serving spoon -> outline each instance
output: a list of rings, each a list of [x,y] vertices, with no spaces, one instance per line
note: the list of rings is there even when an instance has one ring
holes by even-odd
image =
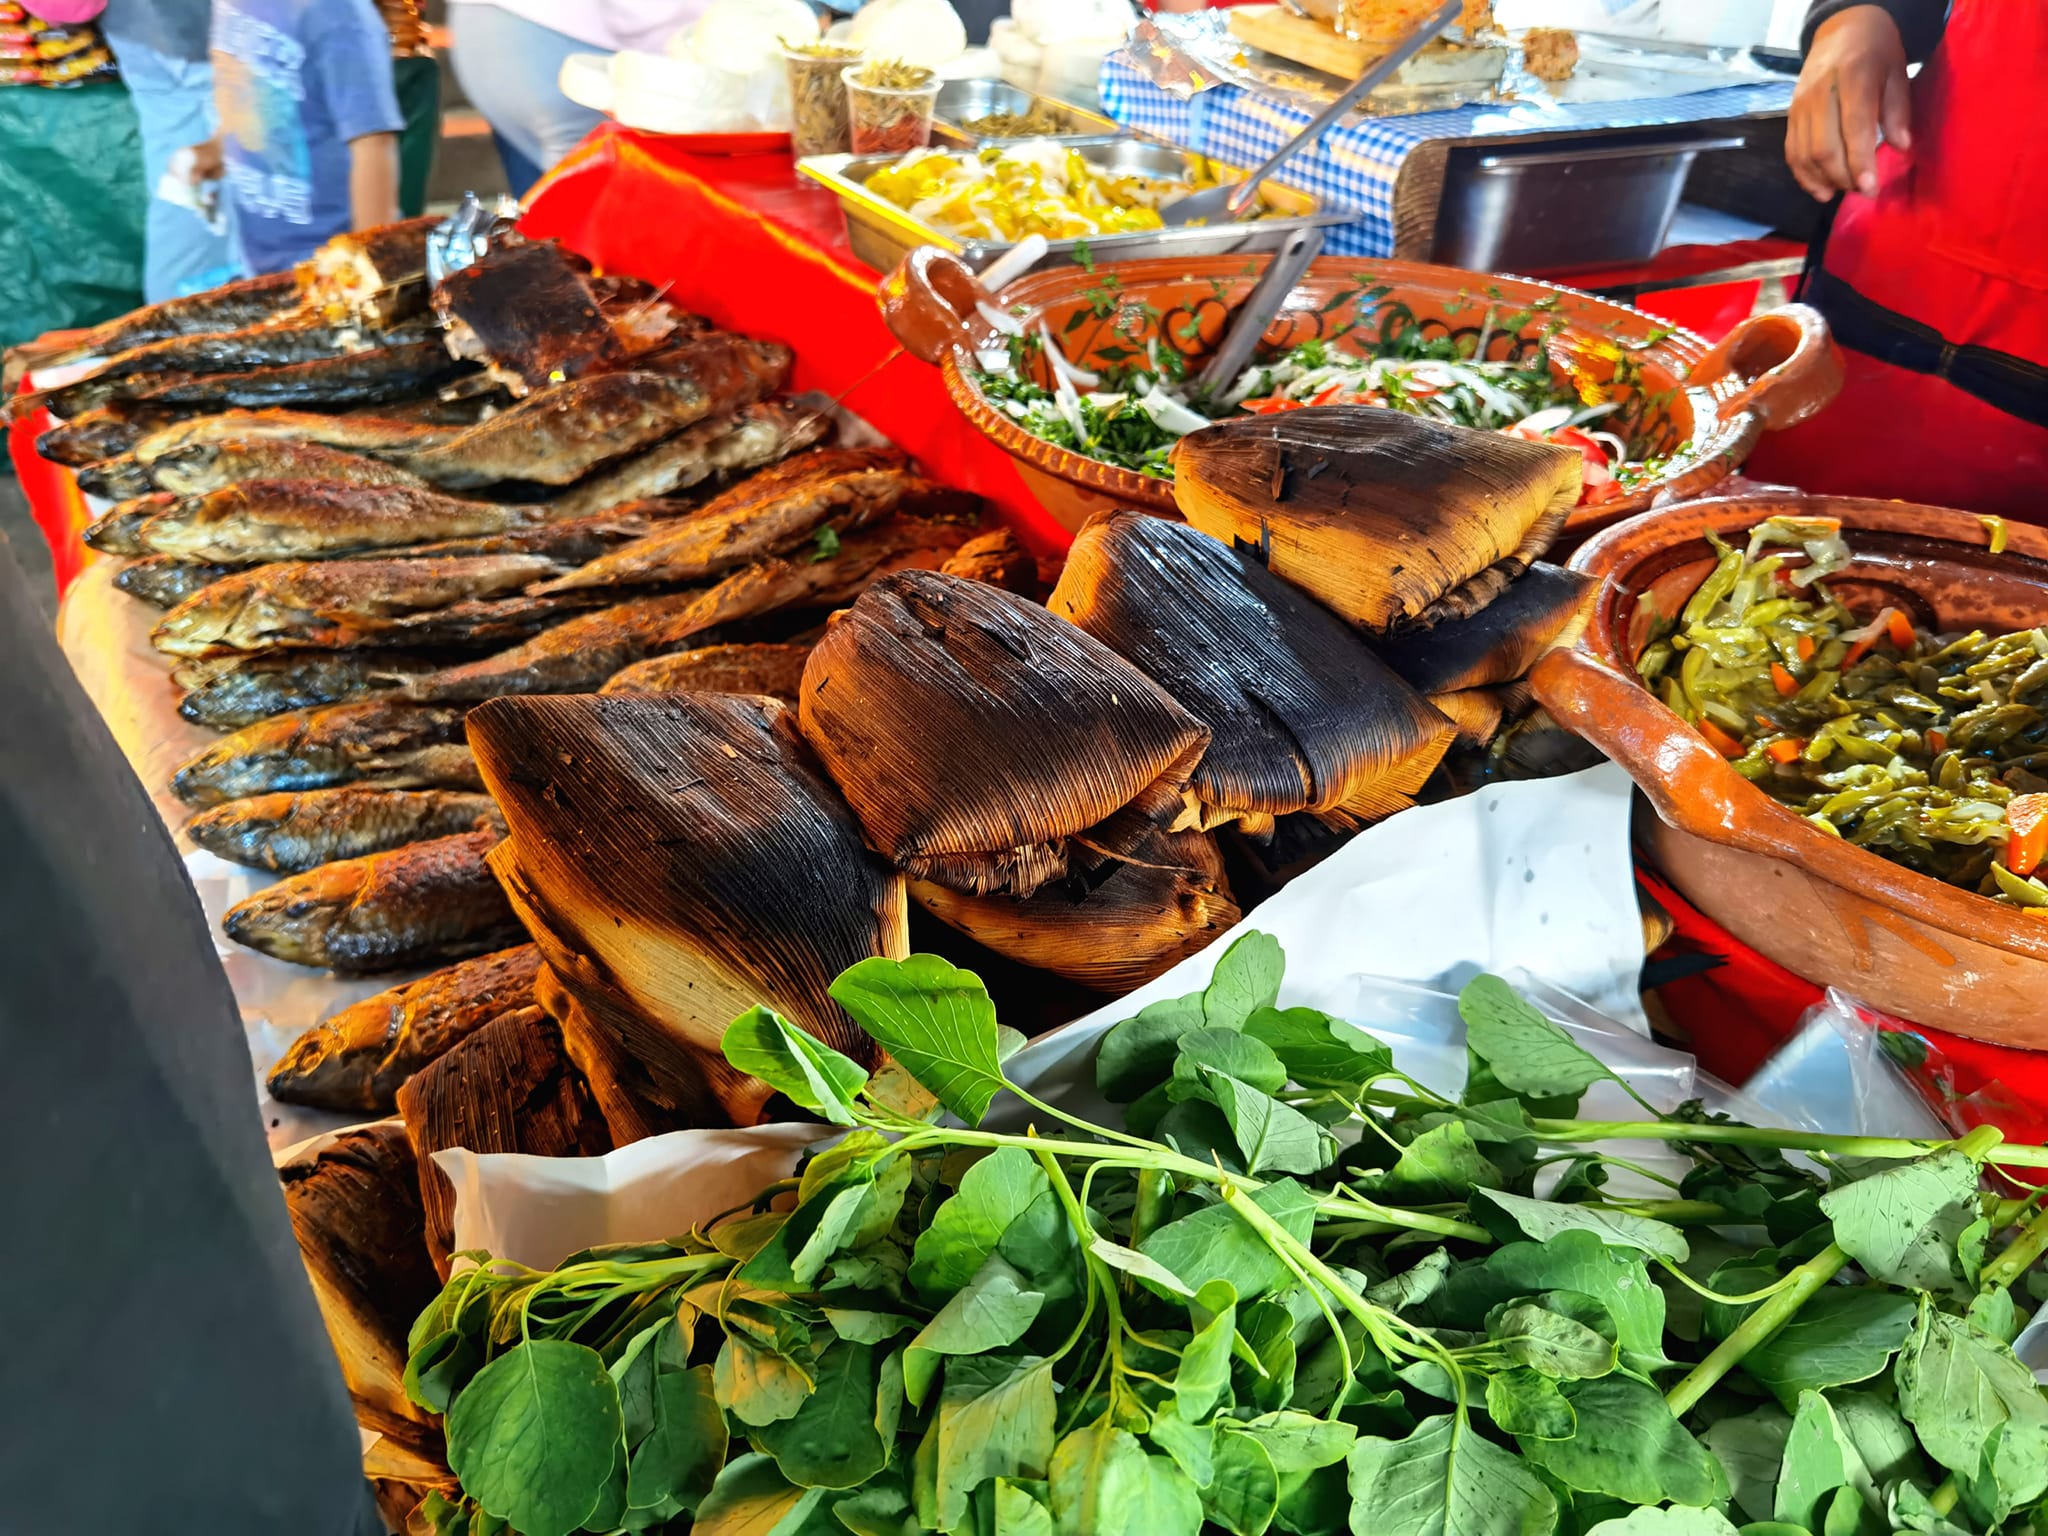
[[[1314,143],[1350,109],[1453,23],[1462,11],[1462,0],[1445,0],[1387,53],[1242,181],[1191,192],[1159,207],[1160,220],[1168,227],[1241,221],[1257,206],[1259,185],[1298,151]]]

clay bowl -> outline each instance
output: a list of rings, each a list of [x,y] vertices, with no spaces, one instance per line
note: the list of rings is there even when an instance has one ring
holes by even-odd
[[[1867,616],[1892,603],[1932,629],[2008,631],[2048,623],[2048,530],[2011,524],[2004,553],[1990,553],[1986,523],[1973,514],[1901,503],[1828,497],[1755,496],[1693,502],[1642,515],[1604,531],[1579,549],[1570,566],[1603,578],[1586,634],[1575,650],[1551,652],[1531,674],[1537,698],[1556,718],[1624,766],[1658,814],[1648,819],[1652,856],[1683,896],[1745,943],[1815,984],[1833,985],[1904,1019],[2003,1045],[2048,1049],[2048,922],[1905,868],[1826,833],[1748,782],[1636,680],[1634,666],[1658,614],[1676,613],[1715,562],[1705,531],[1736,542],[1761,519],[1785,512],[1841,518],[1855,560],[1829,584],[1853,609]]]
[[[1700,495],[1738,468],[1765,429],[1792,425],[1823,407],[1841,388],[1840,362],[1817,311],[1795,305],[1747,320],[1717,346],[1637,310],[1554,285],[1409,262],[1325,257],[1294,288],[1262,340],[1277,351],[1319,337],[1360,352],[1396,326],[1481,341],[1490,360],[1525,360],[1546,353],[1557,376],[1613,392],[1623,406],[1606,424],[1648,455],[1673,459],[1670,469],[1615,499],[1579,510],[1567,528],[1564,547],[1652,505]],[[1057,521],[1076,529],[1097,511],[1123,507],[1172,510],[1171,482],[1096,461],[1034,437],[988,400],[967,375],[976,353],[1004,346],[1004,334],[977,311],[977,300],[1012,314],[1033,330],[1041,320],[1068,360],[1092,369],[1124,360],[1153,344],[1181,351],[1198,371],[1263,269],[1263,260],[1232,256],[1144,260],[1094,268],[1060,267],[1029,274],[991,296],[958,258],[930,246],[911,253],[880,287],[883,315],[910,351],[941,366],[948,390],[964,415],[1015,459],[1022,477]],[[1050,364],[1039,361],[1040,383],[1051,384]]]

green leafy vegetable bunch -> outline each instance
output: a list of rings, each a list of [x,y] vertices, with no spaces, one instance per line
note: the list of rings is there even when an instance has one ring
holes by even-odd
[[[1949,1145],[1753,1129],[1689,1106],[1620,1123],[1570,1118],[1610,1070],[1493,976],[1463,991],[1470,1077],[1455,1098],[1406,1077],[1385,1045],[1345,1019],[1279,1002],[1283,955],[1270,936],[1250,933],[1223,955],[1205,991],[1149,1006],[1102,1037],[1096,1081],[1124,1124],[1092,1124],[1011,1084],[994,1009],[978,978],[932,955],[862,962],[839,977],[832,995],[890,1054],[874,1075],[764,1008],[730,1026],[726,1057],[845,1132],[792,1178],[679,1238],[581,1253],[547,1273],[475,1256],[413,1328],[407,1389],[443,1420],[459,1497],[430,1496],[414,1524],[437,1533],[691,1532],[696,1536],[1264,1536],[1886,1536],[1974,1536],[2039,1527],[2048,1483],[2048,1401],[2014,1353],[2048,1228],[2032,1201],[1985,1190],[1986,1175],[2048,1161],[1980,1129]],[[1021,1133],[983,1128],[999,1093],[1022,1101]]]

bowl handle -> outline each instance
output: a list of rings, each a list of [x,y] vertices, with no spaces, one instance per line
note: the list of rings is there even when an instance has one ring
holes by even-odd
[[[1719,406],[1726,417],[1744,411],[1754,412],[1767,430],[1780,430],[1812,417],[1839,395],[1844,377],[1842,360],[1820,312],[1805,304],[1788,304],[1742,321],[1692,368],[1688,383],[1705,386],[1734,375],[1744,386]]]
[[[979,303],[991,302],[992,297],[961,257],[935,246],[923,246],[910,251],[880,285],[877,299],[886,324],[904,348],[924,362],[936,365],[949,353],[973,354],[972,336],[967,323]]]
[[[1541,658],[1528,679],[1540,704],[1558,723],[1593,744],[1625,770],[1665,823],[1701,839],[1781,859],[1796,858],[1798,850],[1758,824],[1754,804],[1745,804],[1751,786],[1698,733],[1683,724],[1659,699],[1600,660],[1580,650],[1558,647]]]

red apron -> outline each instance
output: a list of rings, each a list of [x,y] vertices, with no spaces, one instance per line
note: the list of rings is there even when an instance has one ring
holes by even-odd
[[[1871,301],[1936,329],[1947,342],[1988,348],[2048,365],[2048,137],[2034,116],[2048,92],[2048,6],[2024,0],[1956,0],[1940,45],[1913,85],[1912,153],[1879,147],[1877,194],[1846,196],[1825,251],[1824,267]],[[2014,417],[1931,374],[1912,373],[1845,348],[1846,384],[1837,401],[1809,422],[1764,439],[1746,471],[1755,478],[1794,484],[1809,491],[1905,499],[2048,523],[2048,429]]]

